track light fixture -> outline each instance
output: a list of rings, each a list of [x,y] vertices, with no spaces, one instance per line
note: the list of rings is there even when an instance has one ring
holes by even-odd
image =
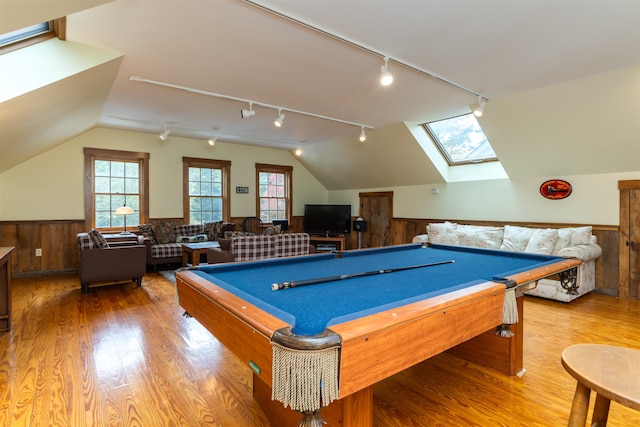
[[[359,137],[359,141],[361,142],[365,142],[366,140],[366,135],[364,127],[362,127],[361,132]]]
[[[381,67],[380,72],[380,84],[383,86],[389,86],[393,81],[393,76],[391,72],[389,71],[388,67],[388,63],[389,57],[384,57],[384,63]]]
[[[251,101],[249,104],[249,110],[243,109],[241,111],[241,117],[244,118],[255,116],[255,112],[252,108],[253,103]]]
[[[278,109],[279,116],[278,114],[278,116],[274,122],[274,125],[277,127],[282,127],[285,116],[282,112],[281,109]]]
[[[160,135],[159,133],[159,138],[163,141],[165,141],[169,135],[170,133],[171,132],[167,129],[167,125],[165,123],[164,126],[164,130]]]
[[[487,101],[480,96],[478,96],[478,104],[474,105],[473,112],[473,113],[476,117],[480,117],[483,115],[485,106]]]
[[[207,140],[209,146],[213,147],[217,141],[216,131],[219,129],[214,127],[211,131],[211,137]]]
[[[255,104],[264,107],[278,110],[278,116],[274,122],[274,126],[282,127],[285,116],[282,112],[283,108],[279,106],[218,93],[211,92],[179,85],[146,79],[142,77],[131,75],[130,81],[145,83],[184,91],[212,97],[220,98],[242,102],[249,104],[249,110],[241,109],[241,117],[244,118],[254,116],[255,112],[252,107]],[[375,129],[371,126],[327,116],[290,108],[285,108],[288,112],[350,125],[361,127],[364,132],[364,128],[371,129]],[[171,127],[175,127],[194,130],[201,130],[194,128],[172,124]],[[166,129],[165,123],[165,132],[162,134],[165,140],[169,133]],[[134,121],[154,123],[150,121],[132,120]],[[389,58],[385,56],[385,66]],[[132,119],[120,118],[122,120],[130,120]],[[361,131],[361,138],[363,133]]]

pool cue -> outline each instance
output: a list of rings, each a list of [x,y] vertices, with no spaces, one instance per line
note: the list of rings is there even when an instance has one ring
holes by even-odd
[[[311,285],[360,277],[389,273],[406,270],[427,267],[451,263],[456,262],[453,260],[437,262],[410,266],[363,272],[347,274],[295,281],[288,281],[277,283],[273,283],[271,287],[273,291]]]

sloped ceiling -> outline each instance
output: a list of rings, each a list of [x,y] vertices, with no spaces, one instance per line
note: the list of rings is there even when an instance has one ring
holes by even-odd
[[[416,185],[426,183],[442,182],[443,178],[434,167],[425,167],[425,154],[404,122],[377,129],[369,134],[366,143],[354,143],[353,138],[347,137],[305,147],[304,154],[300,160],[329,190],[386,187]],[[366,165],[367,173],[362,173],[361,169],[352,167],[355,164]]]
[[[361,188],[440,182],[447,180],[421,148],[408,123],[419,123],[467,113],[479,94],[490,100],[481,123],[510,176],[589,174],[601,171],[638,170],[640,161],[635,161],[639,129],[640,2],[634,0],[588,1],[583,2],[398,0],[368,1],[289,0],[251,1],[234,0],[190,1],[121,0],[112,2],[29,1],[0,0],[0,31],[43,20],[32,6],[43,2],[50,19],[59,17],[53,10],[67,14],[67,41],[123,54],[123,60],[109,60],[69,77],[69,82],[32,91],[24,100],[0,103],[2,117],[11,109],[11,121],[0,118],[0,151],[7,167],[68,137],[96,125],[159,133],[166,122],[174,135],[206,139],[214,132],[222,141],[284,148],[305,147],[302,161],[328,189]],[[255,105],[256,117],[242,119],[238,111],[249,104],[211,94],[230,96],[283,108],[287,118],[282,129],[271,125],[278,112],[273,108]],[[41,105],[47,105],[50,119],[82,121],[60,133],[50,132],[50,122],[34,123],[32,113]],[[383,55],[390,57],[389,66],[396,79],[391,87],[381,88],[376,81]],[[606,147],[625,161],[600,160],[599,141],[606,129],[616,128]],[[5,151],[7,136],[26,147],[17,153]],[[365,147],[357,141],[361,125],[371,126]],[[586,91],[589,77],[598,86],[592,98]],[[131,75],[170,85],[159,85],[130,80]],[[594,112],[586,106],[595,103],[594,97],[607,101]],[[301,111],[349,122],[342,123],[297,113]],[[621,103],[626,111],[616,117],[610,112]],[[627,90],[616,86],[614,76],[622,76]],[[31,123],[31,133],[14,123]],[[79,111],[79,99],[92,114]],[[578,162],[568,161],[574,153],[580,153]],[[542,168],[532,166],[532,159],[545,164]],[[51,91],[64,88],[65,97]],[[366,49],[343,42],[347,39]]]
[[[59,70],[55,79],[40,81],[35,78],[31,79],[35,84],[36,89],[24,91],[22,95],[10,97],[0,104],[0,171],[4,171],[77,135],[96,126],[121,62],[121,55],[115,52],[62,42],[54,38],[38,45],[35,49],[51,52],[67,66]],[[50,57],[42,53],[36,56],[37,60],[27,57],[28,67],[49,67],[49,74],[55,74],[49,64]],[[12,79],[4,79],[0,85],[5,93],[11,91],[3,85],[16,86]],[[0,59],[0,68],[6,58],[23,52],[15,51]],[[14,75],[24,75],[23,67],[16,67]],[[9,65],[5,64],[3,75],[11,73]]]
[[[0,56],[0,173],[69,139],[96,126],[120,66],[122,55],[114,51],[52,39],[45,42]],[[8,32],[41,22],[55,19],[109,1],[43,1],[25,0],[18,1],[0,0],[0,33]]]

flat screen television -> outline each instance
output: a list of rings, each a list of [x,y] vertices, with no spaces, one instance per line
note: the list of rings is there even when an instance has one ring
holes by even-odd
[[[350,233],[351,215],[351,205],[308,204],[305,207],[303,227],[306,233],[314,235],[337,235]]]

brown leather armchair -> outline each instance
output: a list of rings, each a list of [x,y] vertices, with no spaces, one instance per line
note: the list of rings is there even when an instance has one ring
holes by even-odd
[[[113,282],[128,279],[136,282],[139,288],[142,284],[142,278],[146,271],[146,249],[144,245],[134,244],[122,244],[110,246],[104,240],[100,248],[88,233],[78,233],[77,237],[79,252],[79,264],[78,273],[83,293],[88,293],[90,283],[101,282]]]

